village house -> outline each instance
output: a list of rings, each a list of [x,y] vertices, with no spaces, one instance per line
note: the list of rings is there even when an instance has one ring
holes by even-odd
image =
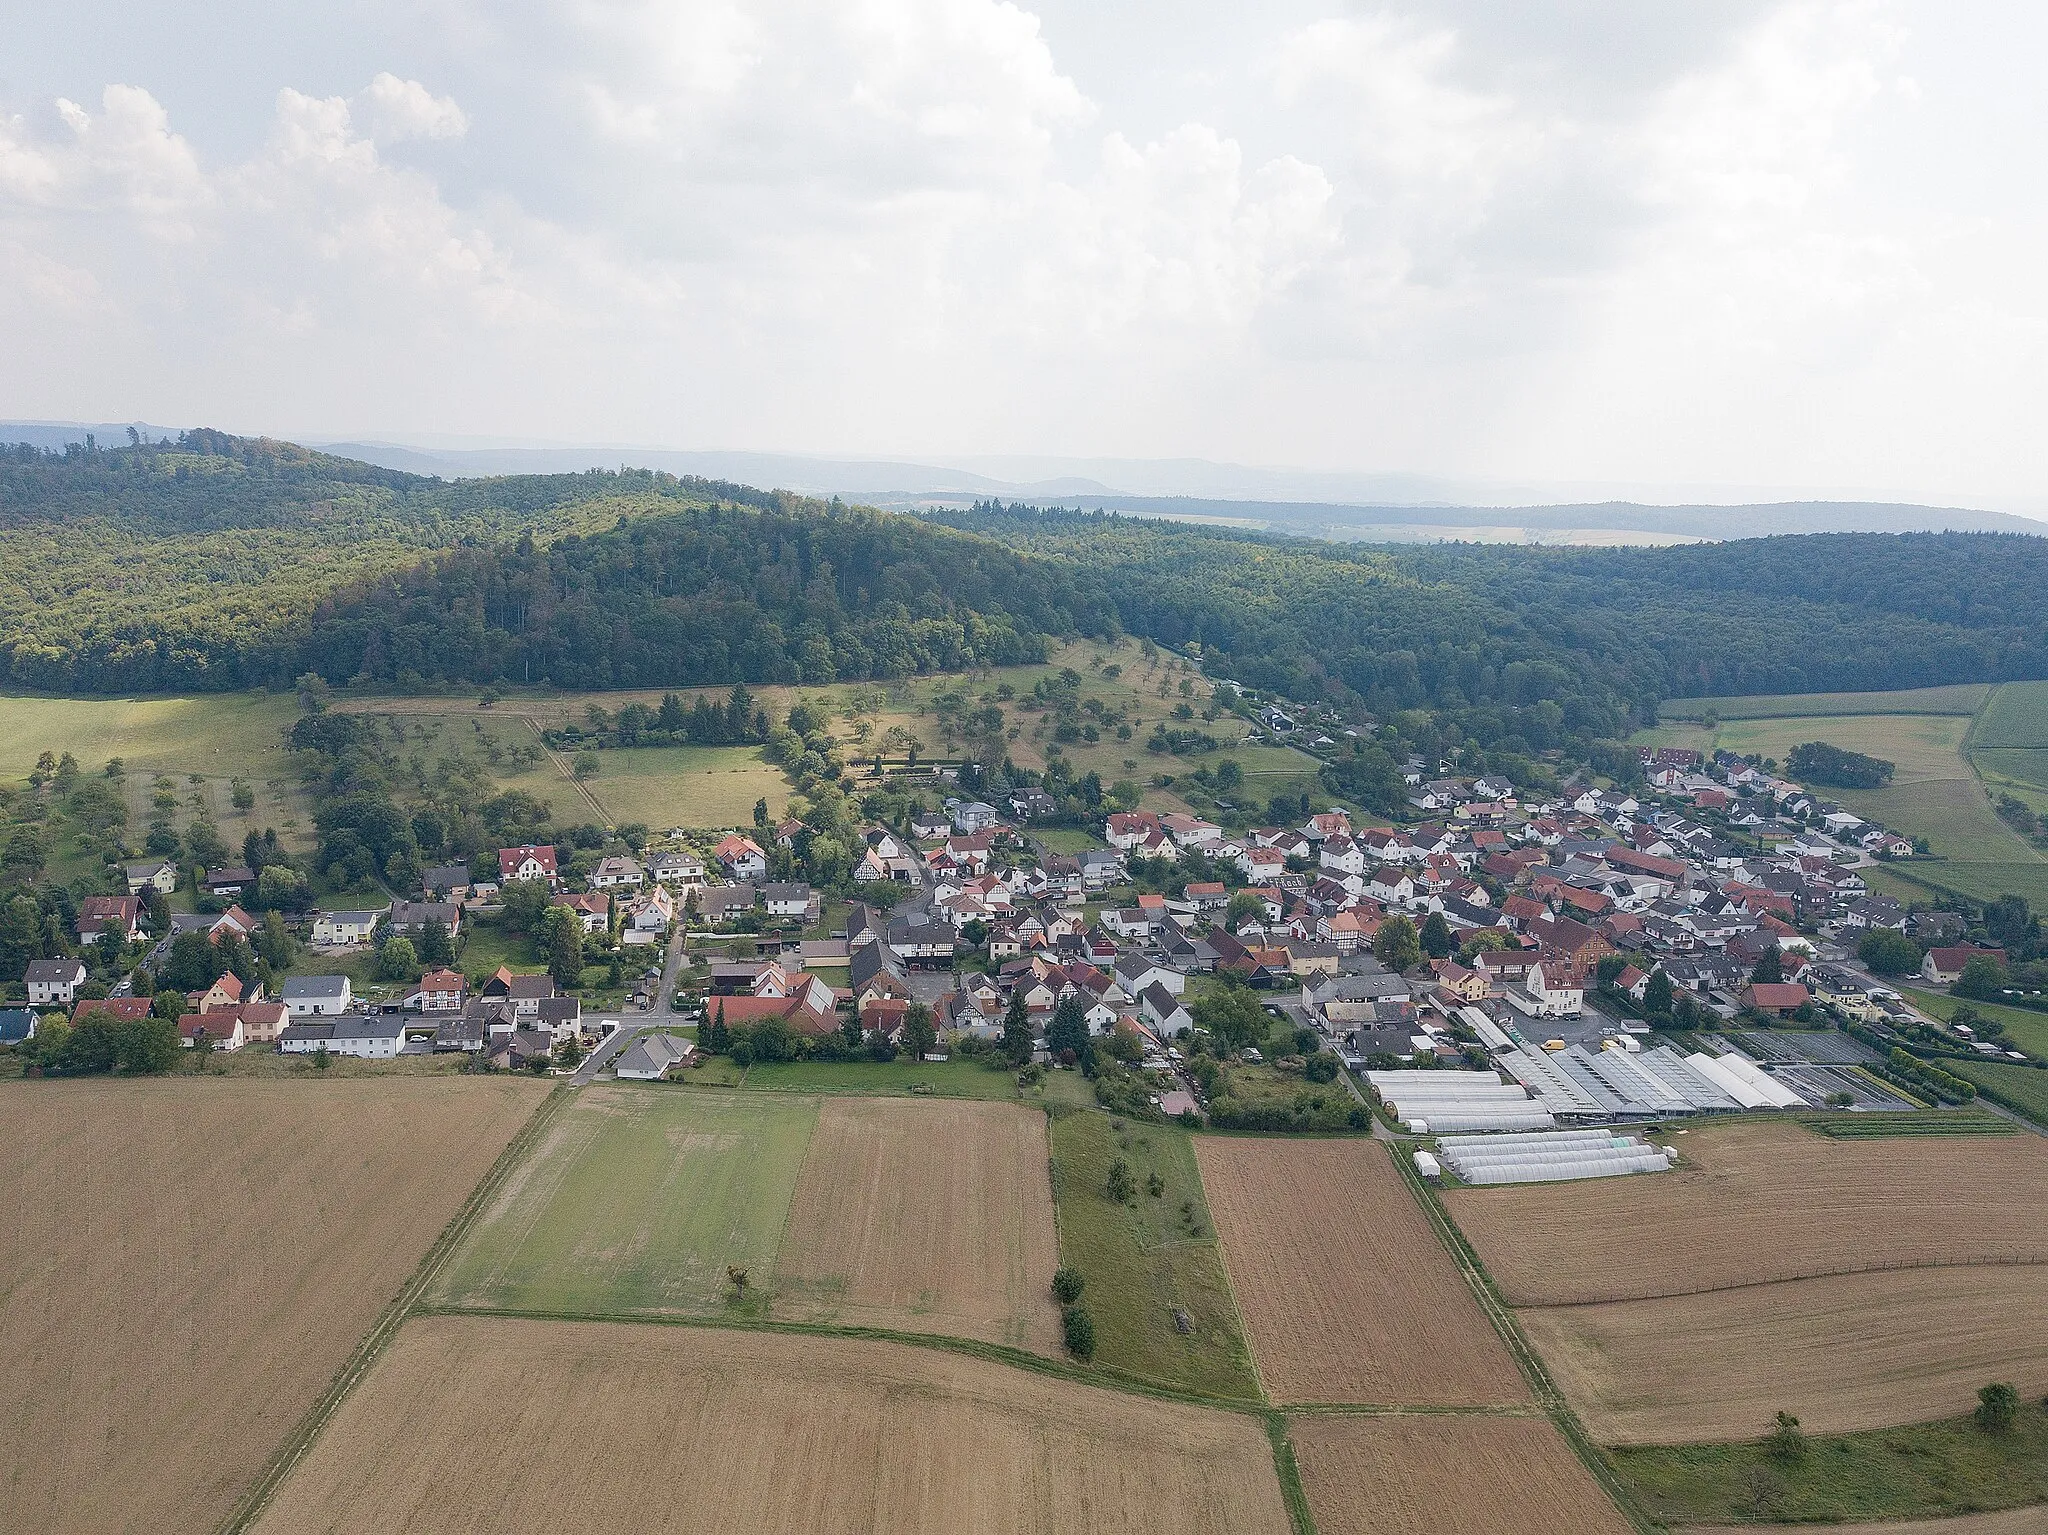
[[[394,934],[415,937],[426,932],[431,925],[438,924],[446,936],[451,939],[459,935],[461,928],[461,906],[454,902],[430,902],[394,901],[389,912],[389,931]]]
[[[586,879],[586,885],[591,890],[637,889],[643,882],[646,872],[634,858],[621,855],[606,856],[592,869]]]
[[[1938,946],[1929,949],[1923,958],[1919,974],[1923,979],[1938,984],[1951,984],[1960,979],[1964,969],[1971,960],[1981,958],[1991,960],[2003,968],[2006,963],[2006,952],[2001,948],[1980,948],[1969,946]]]
[[[706,871],[702,860],[687,852],[663,852],[651,856],[646,865],[648,876],[658,884],[686,889],[704,884]]]
[[[607,894],[590,892],[586,893],[557,893],[550,898],[550,906],[569,910],[576,915],[581,929],[587,935],[607,928],[609,922],[611,899]]]
[[[378,922],[386,914],[381,910],[358,910],[315,913],[311,936],[315,946],[335,947],[360,945],[370,942]]]
[[[501,884],[517,881],[542,880],[552,886],[558,882],[555,848],[551,845],[523,845],[518,847],[502,848],[497,852]]]
[[[129,895],[141,895],[150,890],[169,896],[176,891],[179,879],[179,867],[173,859],[156,859],[125,865],[125,874]]]
[[[466,984],[463,977],[452,969],[444,967],[428,970],[404,1000],[404,1005],[409,1009],[423,1013],[460,1012],[465,998]]]
[[[729,877],[735,880],[753,880],[764,876],[767,871],[766,853],[750,838],[736,833],[728,833],[719,840],[712,850],[712,857],[724,870]]]
[[[29,1005],[37,1007],[72,1004],[77,987],[84,982],[87,972],[82,961],[68,959],[41,959],[30,962],[26,967],[25,980]]]
[[[351,983],[346,975],[291,977],[283,982],[279,998],[295,1020],[312,1017],[332,1017],[345,1013],[351,1005]]]
[[[116,932],[124,942],[132,942],[141,935],[141,901],[135,895],[121,896],[89,896],[79,903],[75,931],[80,944],[93,941],[109,930]]]

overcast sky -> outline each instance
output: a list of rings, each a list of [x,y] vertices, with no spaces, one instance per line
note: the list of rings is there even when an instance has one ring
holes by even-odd
[[[2025,0],[1530,0],[1356,7],[1193,0],[796,0],[783,4],[496,0],[0,4],[0,417],[187,422],[299,436],[476,437],[930,457],[981,453],[1152,456],[1589,484],[1801,487],[2048,512],[2048,90],[2048,8]]]

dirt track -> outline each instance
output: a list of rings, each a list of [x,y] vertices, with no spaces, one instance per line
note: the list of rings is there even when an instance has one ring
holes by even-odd
[[[551,1322],[444,1316],[411,1320],[344,1406],[258,1526],[265,1535],[364,1529],[387,1535],[554,1535],[563,1530],[628,1530],[656,1535],[784,1535],[792,1530],[947,1535],[959,1532],[1119,1531],[1142,1535],[1288,1535],[1290,1528],[1260,1421],[1085,1387],[944,1352],[896,1344],[656,1325]]]
[[[1264,1387],[1274,1402],[1467,1405],[1512,1404],[1530,1399],[1519,1371],[1383,1147],[1366,1140],[1264,1140],[1203,1136],[1195,1141],[1205,1187]]]
[[[211,1531],[318,1396],[546,1090],[534,1080],[388,1078],[301,1082],[197,1079],[0,1083],[0,1151],[7,1165],[0,1229],[0,1399],[9,1470],[0,1480],[0,1531]]]
[[[902,1099],[825,1099],[803,1164],[776,1268],[776,1316],[965,1336],[1053,1353],[1059,1348],[1059,1315],[1048,1288],[1058,1262],[1044,1113],[1015,1105]]]

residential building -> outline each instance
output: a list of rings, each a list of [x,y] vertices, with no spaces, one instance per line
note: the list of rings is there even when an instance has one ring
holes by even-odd
[[[351,983],[346,975],[291,977],[282,984],[280,998],[294,1019],[337,1016],[346,1012],[351,1004]]]
[[[333,1017],[310,1018],[290,1024],[279,1037],[278,1048],[285,1053],[314,1054],[325,1048],[330,1054],[369,1059],[394,1059],[403,1048],[404,1026],[397,1017],[345,1014]]]
[[[126,864],[125,873],[128,892],[132,895],[141,895],[150,890],[166,895],[174,893],[178,886],[179,870],[175,861],[166,858]]]
[[[312,942],[317,946],[354,946],[370,942],[378,922],[385,914],[383,910],[357,910],[315,913],[312,927]]]
[[[459,1012],[463,1005],[467,984],[460,974],[452,969],[444,967],[428,970],[405,1000],[405,1005],[413,1010],[425,1013]]]
[[[84,982],[87,973],[85,965],[77,959],[37,959],[27,965],[25,975],[28,1002],[32,1006],[70,1005],[74,1000],[76,988]]]
[[[712,851],[713,858],[719,863],[729,877],[735,880],[753,880],[764,876],[767,871],[766,854],[752,839],[736,833],[730,833],[720,839]]]
[[[688,1041],[667,1033],[642,1034],[617,1059],[615,1074],[623,1080],[647,1081],[660,1080],[671,1070],[679,1066],[688,1066],[697,1049]]]
[[[192,1013],[181,1016],[178,1023],[181,1045],[189,1049],[203,1045],[216,1050],[229,1051],[240,1049],[247,1041],[245,1028],[239,1010],[227,1009],[206,1013]]]
[[[501,883],[532,880],[542,880],[553,886],[558,882],[556,850],[552,845],[522,845],[498,850],[498,858]]]
[[[591,891],[638,888],[645,880],[645,870],[635,859],[620,855],[603,858],[590,872],[585,881]]]
[[[93,941],[109,930],[119,933],[123,941],[132,941],[140,936],[141,902],[137,895],[115,896],[90,896],[80,902],[75,927],[77,938],[82,943]]]

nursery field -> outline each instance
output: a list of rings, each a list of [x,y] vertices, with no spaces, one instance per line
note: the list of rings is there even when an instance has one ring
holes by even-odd
[[[1210,1136],[1197,1140],[1198,1158],[1263,1385],[1274,1402],[1481,1406],[1527,1401],[1529,1391],[1512,1357],[1476,1301],[1384,1147],[1368,1140],[1262,1140]]]
[[[312,1406],[547,1091],[533,1079],[177,1080],[0,1083],[0,1143],[9,1172],[0,1208],[0,1387],[16,1449],[0,1488],[0,1530],[213,1530]]]
[[[1291,1529],[1263,1425],[1256,1417],[1173,1404],[1048,1378],[944,1352],[881,1342],[673,1327],[430,1316],[408,1323],[282,1490],[258,1528],[267,1535],[350,1529],[446,1534],[549,1535],[564,1529],[628,1529],[666,1535],[776,1535],[793,1530],[1028,1533],[1110,1528],[1139,1535],[1287,1535]],[[557,1455],[450,1456],[445,1439],[420,1427],[487,1419],[506,1444],[545,1446],[573,1438],[600,1448],[566,1473]]]

